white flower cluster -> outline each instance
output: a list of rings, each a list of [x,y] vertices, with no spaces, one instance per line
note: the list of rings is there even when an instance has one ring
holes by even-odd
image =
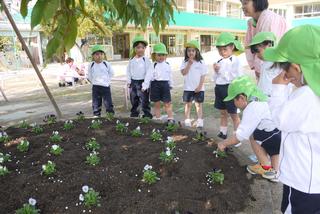
[[[24,139],[24,141],[23,139],[20,143],[20,145],[25,145],[29,146],[29,141],[28,141]]]
[[[45,171],[47,167],[48,164],[49,165],[53,164],[52,161],[48,161],[47,164],[47,165],[42,165],[42,169]]]
[[[60,148],[60,146],[55,144],[50,147],[55,151]]]
[[[167,139],[167,143],[169,143],[174,142],[174,141],[173,137],[168,136]]]
[[[71,120],[67,120],[66,119],[65,124],[73,124],[73,121]]]
[[[166,149],[165,155],[166,153],[166,156],[171,156],[172,152],[168,146]]]
[[[35,206],[37,202],[36,199],[32,198],[28,198],[30,199],[28,201],[31,206]]]
[[[59,135],[59,132],[57,131],[53,131],[52,135]]]
[[[151,170],[152,168],[152,166],[148,164],[147,163],[144,167],[144,171]]]
[[[128,121],[125,125],[127,128],[129,125]]]
[[[31,123],[30,126],[32,127],[36,127],[37,125],[37,123]]]
[[[140,126],[136,127],[137,132],[138,131],[142,130],[141,129]]]

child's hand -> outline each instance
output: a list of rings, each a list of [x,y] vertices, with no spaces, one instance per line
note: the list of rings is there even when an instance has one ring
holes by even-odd
[[[219,142],[218,145],[218,150],[223,151],[225,151],[226,147],[227,148],[224,143],[225,142]]]
[[[201,91],[202,87],[198,86],[195,90],[195,93],[199,93]]]
[[[141,91],[144,92],[147,90],[143,88],[142,87]]]
[[[214,71],[218,73],[220,69],[220,65],[218,63],[214,63],[213,65]]]
[[[279,75],[275,77],[272,81],[273,84],[279,84],[288,85],[292,80],[292,78],[287,78],[285,75],[285,71],[282,71]]]
[[[188,63],[190,65],[192,65],[194,61],[193,59],[189,58]]]

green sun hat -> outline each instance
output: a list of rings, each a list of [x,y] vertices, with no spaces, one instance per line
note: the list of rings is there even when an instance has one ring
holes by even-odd
[[[244,48],[240,41],[236,40],[236,37],[232,34],[228,32],[223,32],[217,37],[216,41],[215,46],[219,47],[220,46],[226,46],[230,44],[234,44],[237,52],[238,51],[243,52],[244,50]]]
[[[198,40],[192,40],[190,41],[185,44],[185,48],[195,48],[199,50],[200,50],[200,45]]]
[[[292,63],[299,64],[305,79],[310,88],[320,97],[320,50],[319,46],[320,42],[320,27],[313,25],[303,25],[294,28],[288,31],[281,39],[276,47],[266,49],[263,56],[266,61],[277,62],[288,62]]]
[[[144,43],[146,47],[148,44],[148,43],[144,38],[142,35],[138,35],[135,37],[134,38],[132,42],[133,47],[135,43],[140,42]]]
[[[228,96],[223,100],[225,101],[229,101],[233,100],[236,96],[242,93],[246,95],[249,99],[253,97],[257,98],[260,101],[267,101],[267,97],[268,98],[257,86],[253,80],[250,76],[244,75],[233,80],[231,84],[228,87]]]
[[[255,45],[263,43],[265,41],[271,41],[275,43],[276,43],[277,38],[276,37],[274,33],[272,32],[260,32],[256,34],[253,38],[250,44],[248,45],[249,47]]]
[[[153,46],[153,52],[151,53],[159,54],[163,54],[167,55],[168,53],[166,49],[166,46],[162,43],[157,43],[157,44]]]
[[[92,55],[97,52],[101,52],[105,53],[104,47],[101,45],[94,45],[91,49],[91,55]]]

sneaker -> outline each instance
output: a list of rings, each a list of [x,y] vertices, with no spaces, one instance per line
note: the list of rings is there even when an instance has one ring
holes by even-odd
[[[266,172],[262,174],[262,177],[274,182],[278,182],[279,181],[277,177],[277,171],[274,170],[274,169],[270,169],[272,170],[266,171]]]
[[[271,170],[266,170],[262,168],[262,166],[258,163],[259,164],[252,165],[248,165],[246,168],[249,173],[253,175],[260,174],[258,175],[262,175],[267,172]]]
[[[173,119],[168,119],[167,122],[169,124],[175,124],[175,120]]]
[[[227,139],[227,135],[224,134],[220,131],[217,136],[222,139]]]
[[[198,128],[202,128],[203,126],[203,119],[199,119],[198,118],[196,127]]]
[[[191,120],[190,119],[186,119],[185,122],[184,122],[186,127],[191,127]]]

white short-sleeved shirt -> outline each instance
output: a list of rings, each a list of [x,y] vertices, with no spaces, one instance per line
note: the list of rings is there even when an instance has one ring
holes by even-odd
[[[314,194],[320,194],[320,97],[315,94],[308,85],[298,88],[289,94],[290,89],[286,85],[274,84],[272,87],[272,94],[270,98],[269,103],[273,118],[274,121],[282,133],[282,135],[279,158],[279,180],[288,186],[305,193]]]
[[[264,130],[269,132],[277,128],[275,124],[272,120],[271,112],[270,112],[268,102],[252,101],[247,106],[244,110],[243,113],[242,119],[236,131],[236,136],[239,141],[248,140],[255,130],[255,129]]]
[[[184,75],[184,90],[187,91],[195,91],[195,90],[199,85],[201,77],[207,74],[207,67],[204,62],[205,61],[198,61],[200,62],[194,61],[190,68],[190,69],[187,75]],[[186,68],[188,61],[183,61],[181,65],[180,70],[182,70],[185,68]],[[202,91],[206,90],[205,89],[203,84],[203,86],[201,90]]]
[[[270,62],[264,61],[261,66],[260,73],[260,77],[258,82],[258,86],[267,96],[271,96],[272,90],[272,80],[281,73],[282,69],[280,67],[276,67],[272,66],[275,64],[272,62]]]
[[[223,58],[217,61],[217,63],[220,67],[219,71],[217,72],[214,71],[213,75],[212,80],[215,81],[216,85],[224,85],[229,84],[236,78],[243,75],[242,69],[241,68],[241,64],[237,56],[231,55],[233,56],[231,56],[227,58]]]
[[[144,80],[148,72],[152,72],[152,64],[149,58],[148,58],[144,56],[142,57],[135,57],[129,60],[129,63],[127,67],[127,82],[131,84],[131,80]]]
[[[168,81],[171,88],[172,86],[173,88],[172,71],[170,66],[168,62],[163,61],[165,62],[157,62],[153,63],[152,68],[152,72],[148,72],[146,76],[145,80],[143,84],[143,89],[145,89],[149,88],[150,84],[150,82],[154,80],[159,81]]]

